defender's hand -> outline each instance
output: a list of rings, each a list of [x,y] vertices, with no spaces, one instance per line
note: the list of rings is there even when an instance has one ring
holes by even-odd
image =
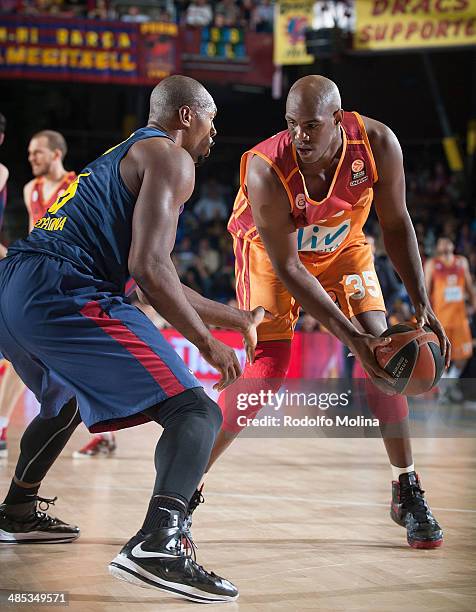
[[[257,328],[262,321],[266,319],[269,320],[275,318],[270,312],[266,311],[263,307],[259,306],[251,311],[242,311],[245,316],[245,323],[244,327],[241,331],[246,352],[246,359],[251,365],[254,361],[255,355],[255,350],[257,343]]]
[[[427,324],[437,336],[439,340],[441,353],[445,358],[445,367],[448,368],[451,360],[451,345],[442,326],[436,317],[430,306],[425,304],[420,305],[415,307],[415,315],[418,327],[422,327]]]
[[[210,336],[205,347],[198,347],[201,353],[207,362],[218,370],[221,375],[221,380],[212,387],[216,390],[221,391],[235,381],[241,374],[241,368],[234,350],[230,347]]]

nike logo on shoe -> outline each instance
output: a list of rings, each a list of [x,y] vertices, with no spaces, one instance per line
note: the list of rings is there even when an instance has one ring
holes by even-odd
[[[143,541],[138,544],[132,549],[130,554],[134,557],[139,558],[165,558],[172,559],[177,558],[177,555],[166,553],[151,551],[146,551],[142,549],[142,544],[145,542]]]

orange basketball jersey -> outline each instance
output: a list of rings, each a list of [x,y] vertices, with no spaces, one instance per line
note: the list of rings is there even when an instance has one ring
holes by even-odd
[[[334,257],[335,252],[352,243],[365,241],[362,229],[368,216],[373,196],[373,185],[378,179],[377,170],[363,122],[359,114],[354,112],[345,112],[341,127],[343,142],[342,153],[331,184],[326,197],[320,201],[315,201],[309,196],[303,176],[298,167],[296,151],[288,131],[283,131],[257,145],[242,156],[240,172],[240,186],[228,226],[230,233],[237,238],[262,244],[253,219],[251,207],[247,197],[246,179],[248,162],[254,155],[258,155],[274,169],[288,196],[290,211],[297,229],[298,251],[309,253],[310,259]]]
[[[77,178],[75,172],[68,172],[58,184],[57,188],[46,201],[43,195],[44,177],[39,177],[34,182],[30,197],[29,207],[31,218],[31,225],[33,225],[41,218],[42,218],[48,209],[66,190],[70,184],[72,182]]]
[[[467,317],[465,303],[465,277],[463,260],[460,256],[455,256],[451,265],[447,265],[439,258],[434,258],[434,269],[432,279],[432,284],[431,301],[436,315],[440,321],[444,328],[454,327],[462,324]]]

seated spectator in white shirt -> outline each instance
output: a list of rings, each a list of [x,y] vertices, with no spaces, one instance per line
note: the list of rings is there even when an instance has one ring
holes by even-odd
[[[207,0],[193,0],[186,10],[185,23],[190,26],[199,27],[204,27],[210,25],[213,19],[213,12],[211,6],[207,2]]]
[[[203,194],[196,204],[194,208],[195,213],[201,221],[208,222],[217,219],[226,220],[229,214],[229,210],[223,197],[219,186],[217,182],[212,180],[205,185]]]
[[[145,22],[150,21],[150,17],[148,15],[141,13],[138,6],[131,6],[128,8],[128,12],[121,17],[121,20],[125,22],[136,23],[141,23]]]
[[[274,7],[271,2],[271,0],[261,0],[259,4],[256,7],[254,13],[254,21],[256,25],[256,32],[273,32],[274,11]]]

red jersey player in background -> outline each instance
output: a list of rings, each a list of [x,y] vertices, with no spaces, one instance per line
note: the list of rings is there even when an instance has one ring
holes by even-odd
[[[51,130],[44,130],[37,133],[31,138],[28,148],[28,157],[34,178],[24,186],[24,200],[29,216],[29,231],[33,229],[34,224],[41,219],[51,205],[65,192],[68,187],[76,178],[76,173],[64,169],[63,162],[67,149],[66,141],[61,133]]]
[[[441,545],[443,535],[424,498],[419,479],[414,469],[409,431],[407,399],[390,393],[389,376],[377,365],[374,350],[386,340],[378,337],[387,327],[384,303],[373,263],[372,253],[362,231],[373,200],[379,220],[387,253],[400,276],[413,303],[418,325],[428,324],[438,335],[447,366],[450,358],[450,346],[443,329],[432,311],[425,287],[423,271],[413,226],[405,204],[405,180],[401,148],[393,132],[381,122],[342,110],[338,87],[327,78],[313,75],[298,80],[289,91],[286,107],[287,129],[260,143],[243,155],[241,167],[241,185],[229,224],[236,256],[237,295],[240,308],[250,309],[260,304],[275,316],[259,325],[255,361],[244,369],[243,378],[227,389],[219,399],[224,415],[224,422],[211,455],[210,466],[240,432],[243,415],[254,417],[259,407],[238,412],[236,398],[240,391],[278,390],[286,375],[290,359],[292,339],[300,305],[352,350],[370,378],[366,385],[368,405],[379,420],[393,475],[391,513],[393,520],[406,527],[408,544],[416,548],[433,548]]]
[[[460,376],[473,352],[472,337],[465,300],[468,297],[472,315],[476,309],[476,291],[473,285],[468,261],[466,257],[454,254],[455,247],[451,239],[441,236],[436,243],[435,256],[425,261],[425,281],[434,311],[443,326],[452,346],[452,361],[450,369],[445,373],[445,377],[456,381]],[[450,385],[444,397],[452,401],[461,401],[463,397],[461,391],[454,384]]]

